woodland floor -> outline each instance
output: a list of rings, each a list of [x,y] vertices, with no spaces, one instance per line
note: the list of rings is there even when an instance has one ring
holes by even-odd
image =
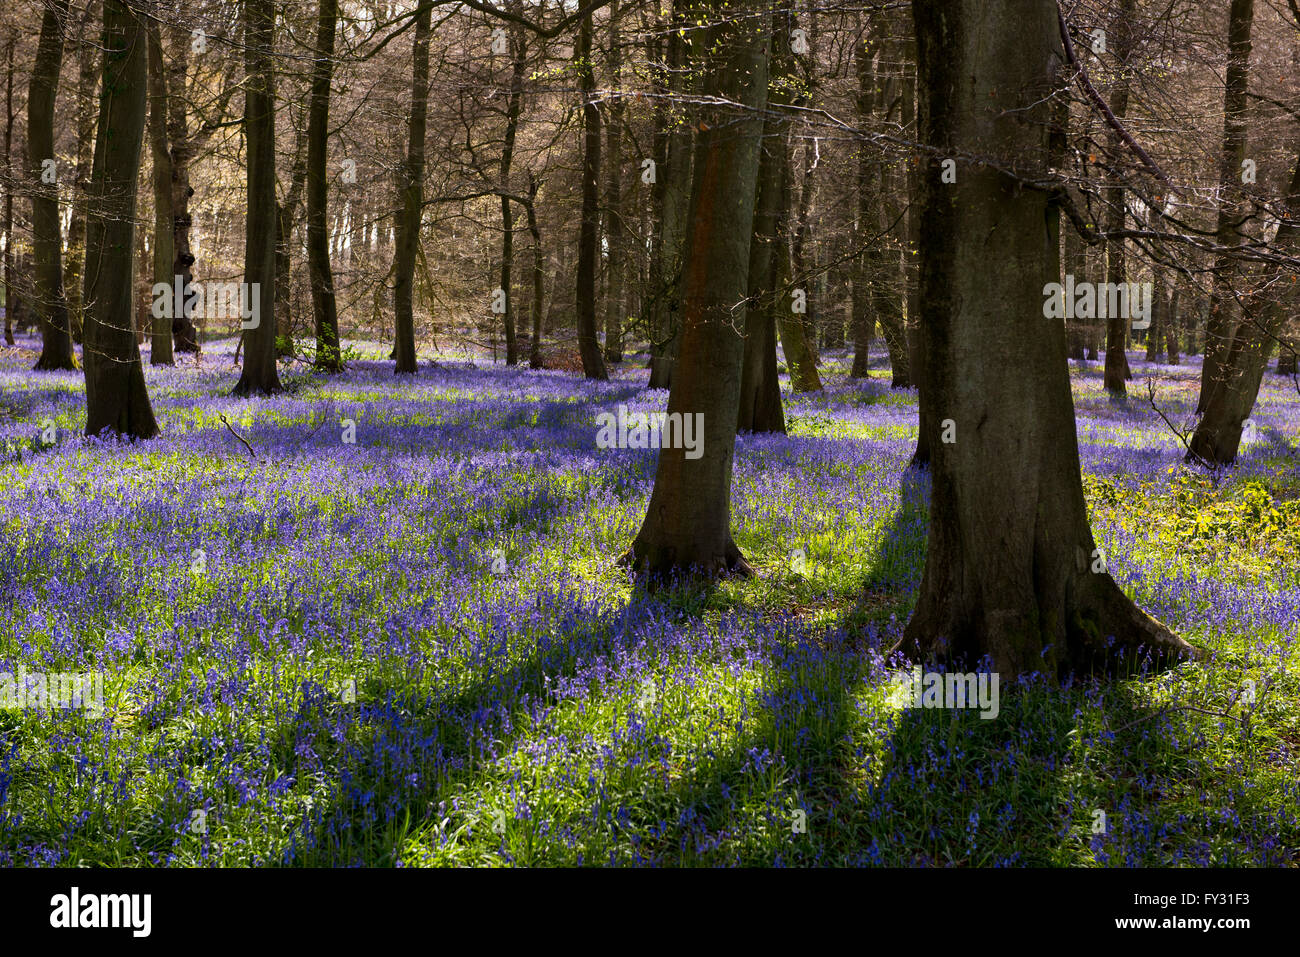
[[[597,449],[595,416],[625,403],[635,410],[662,409],[666,393],[643,390],[644,368],[622,368],[609,383],[462,361],[422,362],[418,379],[394,379],[386,350],[358,343],[348,373],[327,380],[288,368],[284,396],[236,401],[229,344],[177,369],[145,370],[163,436],[134,446],[83,440],[84,394],[80,374],[33,373],[34,341],[0,349],[0,672],[103,671],[106,713],[0,709],[0,864],[482,864],[1292,865],[1300,863],[1300,403],[1295,383],[1269,371],[1241,466],[1215,477],[1182,463],[1182,446],[1145,400],[1148,375],[1170,420],[1186,422],[1195,399],[1199,359],[1174,367],[1137,361],[1127,408],[1106,401],[1098,362],[1071,369],[1092,524],[1114,576],[1143,607],[1214,657],[1156,676],[1065,686],[1039,677],[1002,690],[1000,715],[906,708],[889,677],[909,664],[881,658],[908,617],[924,559],[927,487],[904,469],[915,440],[916,392],[892,391],[882,355],[866,381],[848,379],[845,354],[825,356],[823,393],[785,396],[790,436],[741,436],[732,502],[736,541],[760,572],[754,579],[643,595],[615,563],[643,519],[656,451]],[[55,446],[41,447],[46,419],[59,427]],[[355,421],[355,444],[344,444],[341,419]]]

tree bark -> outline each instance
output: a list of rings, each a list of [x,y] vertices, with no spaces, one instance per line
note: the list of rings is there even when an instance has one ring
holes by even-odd
[[[1244,239],[1241,231],[1246,212],[1243,207],[1240,175],[1246,149],[1249,61],[1252,46],[1253,0],[1231,0],[1229,12],[1228,43],[1229,49],[1224,98],[1224,128],[1219,175],[1220,199],[1216,229],[1216,243],[1221,247],[1240,245]],[[1212,281],[1197,413],[1204,413],[1224,371],[1223,366],[1233,335],[1235,307],[1233,287],[1240,273],[1232,256],[1224,254],[1217,257]]]
[[[17,35],[11,35],[6,47],[6,117],[3,164],[5,172],[5,195],[3,229],[4,237],[4,304],[5,310],[4,337],[6,345],[14,346],[15,340],[13,332],[14,316],[18,310],[19,298],[17,293],[13,268],[13,185],[16,181],[12,159],[12,140],[15,115],[13,105],[14,69],[14,52]]]
[[[327,230],[328,180],[326,169],[329,131],[328,127],[337,17],[337,0],[320,0],[312,75],[307,140],[307,164],[306,183],[307,215],[306,238],[316,344],[314,368],[327,373],[337,373],[344,369],[340,346],[338,318]]]
[[[107,430],[125,438],[150,438],[159,432],[146,388],[140,354],[134,331],[133,307],[135,288],[135,214],[147,101],[147,60],[146,9],[136,0],[104,0],[103,59],[98,128],[91,179],[88,185],[84,349],[87,407],[86,435],[98,435]]]
[[[752,238],[748,262],[748,285],[737,431],[786,433],[778,373],[776,349],[776,313],[782,306],[777,248],[784,240],[783,214],[788,205],[789,176],[787,144],[789,121],[778,107],[787,104],[788,62],[781,24],[785,17],[778,15],[778,26],[772,42],[771,81],[768,96],[769,108],[765,116],[758,173]]]
[[[673,108],[673,98],[687,92],[686,74],[689,67],[688,43],[681,29],[686,23],[686,0],[673,0],[670,28],[667,32],[665,70],[657,71],[656,142],[656,178],[652,193],[658,229],[657,246],[651,261],[651,361],[648,388],[669,388],[679,342],[682,257],[689,208],[692,154],[692,134],[690,125]]]
[[[179,18],[172,24],[170,48],[172,55],[168,78],[169,106],[168,136],[171,146],[173,237],[174,257],[173,276],[181,276],[182,294],[182,309],[172,318],[174,351],[196,355],[200,352],[199,331],[191,317],[195,295],[192,289],[194,257],[191,250],[190,235],[192,220],[189,207],[194,191],[190,185],[189,164],[194,152],[194,145],[189,131],[187,93],[188,56],[193,40],[188,28]]]
[[[246,74],[244,128],[247,147],[246,225],[244,271],[244,300],[254,308],[253,325],[242,333],[243,357],[242,373],[232,393],[237,396],[268,395],[282,391],[276,361],[275,338],[275,249],[277,218],[276,190],[274,45],[275,0],[244,0],[245,67]]]
[[[1128,65],[1133,49],[1134,20],[1136,15],[1136,0],[1121,0],[1116,25],[1113,49],[1119,64],[1119,72],[1110,96],[1110,106],[1116,118],[1122,120],[1126,117],[1130,88]],[[1104,388],[1113,400],[1124,400],[1127,395],[1126,383],[1131,375],[1126,349],[1130,320],[1125,316],[1108,316],[1106,323],[1106,349],[1103,379]],[[1108,232],[1118,232],[1124,228],[1126,216],[1126,195],[1122,185],[1106,188]],[[1126,275],[1125,244],[1123,238],[1114,238],[1108,243],[1106,281],[1115,284],[1124,283]],[[1117,135],[1112,131],[1112,141],[1117,150],[1123,148]]]
[[[149,108],[148,129],[153,169],[152,178],[154,209],[153,284],[163,284],[174,291],[174,215],[172,207],[172,166],[167,134],[168,94],[160,30],[157,22],[151,19],[147,25],[148,49]],[[165,311],[152,317],[151,365],[173,365],[173,320]]]
[[[78,75],[76,117],[77,140],[71,216],[68,231],[64,281],[65,294],[68,306],[71,337],[74,343],[81,344],[83,324],[81,293],[86,231],[86,189],[92,161],[97,118],[94,103],[99,74],[94,54],[97,45],[91,40],[99,20],[96,2],[88,2],[78,23],[77,48]]]
[[[420,239],[423,205],[423,189],[429,77],[429,39],[431,28],[431,8],[421,7],[416,13],[413,59],[412,97],[407,160],[403,168],[401,197],[402,207],[396,230],[394,271],[395,349],[395,374],[416,374],[417,364],[414,331],[413,296],[415,266]]]
[[[1217,465],[1233,464],[1238,456],[1244,422],[1254,407],[1274,344],[1285,323],[1288,310],[1294,307],[1295,293],[1287,287],[1279,294],[1270,291],[1283,285],[1281,264],[1274,263],[1268,267],[1265,278],[1258,285],[1260,293],[1248,297],[1246,321],[1239,323],[1220,362],[1219,370],[1208,382],[1210,389],[1203,414],[1189,444],[1187,458]],[[1300,159],[1298,157],[1286,200],[1287,213],[1277,230],[1272,244],[1283,254],[1293,256],[1300,250]]]
[[[64,47],[63,27],[68,11],[68,0],[50,0],[45,9],[29,87],[28,108],[28,154],[32,193],[32,239],[35,281],[35,302],[43,343],[35,368],[46,370],[71,370],[77,367],[70,334],[68,309],[63,286],[62,241],[58,195],[57,166],[53,183],[44,182],[45,161],[56,159],[54,140],[55,105]]]
[[[729,571],[744,574],[752,570],[731,538],[730,494],[744,342],[737,329],[736,308],[745,298],[761,142],[768,87],[768,62],[772,28],[770,0],[702,0],[698,14],[709,22],[705,48],[715,52],[706,65],[701,91],[706,101],[697,139],[690,222],[683,280],[684,302],[680,352],[674,369],[667,413],[704,416],[699,458],[687,458],[684,447],[660,449],[646,520],[624,560],[654,580],[692,571],[713,575]]]
[[[596,330],[596,279],[599,233],[599,182],[601,151],[601,121],[595,93],[596,88],[592,46],[592,16],[589,12],[582,20],[575,55],[583,108],[582,206],[576,274],[576,310],[578,342],[584,374],[588,379],[607,380],[608,376],[602,356]]]
[[[510,89],[507,105],[507,122],[500,170],[501,194],[500,198],[503,235],[500,286],[504,292],[506,309],[503,318],[506,347],[506,364],[512,367],[520,361],[515,319],[512,284],[514,225],[514,212],[509,194],[510,175],[523,97],[523,84],[526,62],[526,42],[522,30],[514,30],[510,40],[513,60]]]
[[[545,288],[545,264],[540,232],[536,215],[536,200],[539,184],[534,174],[530,172],[528,200],[525,209],[529,231],[533,245],[532,291],[531,313],[532,329],[529,362],[530,368],[539,369],[543,366],[541,346]]]
[[[604,322],[605,334],[605,360],[613,365],[623,361],[623,326],[626,316],[624,300],[625,280],[624,233],[622,175],[622,128],[625,105],[623,97],[616,92],[607,110],[605,166],[606,170],[605,227],[606,249],[606,289]],[[619,27],[620,11],[618,0],[611,0],[608,9],[610,50],[608,67],[611,87],[617,91],[621,84],[621,56]]]
[[[918,660],[938,659],[975,666],[986,656],[1003,680],[1040,671],[1051,675],[1139,664],[1145,654],[1162,661],[1186,657],[1193,649],[1137,608],[1097,562],[1082,487],[1063,323],[1043,320],[1043,288],[1059,278],[1059,212],[1044,191],[1028,190],[998,167],[1014,165],[1021,176],[1043,181],[1053,163],[1051,96],[1061,95],[1063,55],[1054,0],[917,0],[913,7],[918,46],[922,141],[932,150],[923,191],[920,302],[928,388],[936,420],[949,422],[949,441],[933,440],[928,548],[916,609],[904,632],[903,651]],[[938,156],[991,156],[992,164],[963,167],[956,183],[943,184]]]

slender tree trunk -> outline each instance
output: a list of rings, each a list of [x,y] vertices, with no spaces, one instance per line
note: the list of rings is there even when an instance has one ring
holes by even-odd
[[[328,182],[327,172],[328,128],[337,17],[337,0],[320,0],[312,75],[307,140],[306,196],[307,200],[307,248],[316,342],[315,369],[331,373],[341,372],[344,366],[340,350],[338,318],[327,230]]]
[[[394,272],[395,348],[395,374],[416,374],[417,364],[414,331],[413,296],[415,266],[420,239],[423,205],[423,190],[428,93],[429,89],[429,39],[431,27],[431,8],[421,7],[416,13],[413,61],[412,97],[407,159],[402,174],[402,211],[396,229]]]
[[[1246,149],[1249,64],[1254,5],[1253,0],[1230,0],[1228,37],[1229,51],[1224,94],[1224,130],[1219,174],[1220,200],[1216,230],[1216,243],[1221,247],[1239,246],[1245,238],[1241,232],[1247,214],[1240,176]],[[1212,284],[1197,412],[1204,413],[1224,371],[1223,365],[1233,337],[1234,285],[1240,273],[1231,255],[1220,255],[1216,261]]]
[[[54,132],[55,106],[64,45],[63,31],[68,9],[68,0],[50,0],[44,12],[36,57],[29,86],[28,109],[28,140],[29,174],[32,186],[32,240],[34,261],[36,310],[42,334],[43,349],[34,368],[71,370],[77,367],[70,334],[68,310],[63,286],[62,245],[58,192],[57,165],[46,177],[46,161],[55,161]]]
[[[1288,343],[1284,343],[1279,355],[1277,366],[1277,374],[1293,376],[1297,375],[1297,359],[1298,357],[1296,348]]]
[[[73,188],[72,209],[68,232],[64,280],[65,294],[68,306],[71,337],[74,343],[81,344],[83,323],[81,298],[86,229],[86,190],[92,161],[96,121],[94,102],[99,73],[95,57],[97,43],[91,41],[98,24],[98,4],[89,1],[78,23],[78,73],[76,119],[77,132],[76,165]]]
[[[623,326],[626,315],[624,304],[625,271],[622,175],[622,128],[625,105],[622,96],[616,94],[610,103],[607,113],[606,140],[606,249],[605,348],[604,355],[607,362],[617,364],[623,361]],[[608,8],[610,53],[608,66],[611,88],[618,90],[621,84],[621,59],[618,0],[612,0]]]
[[[1108,315],[1106,326],[1106,353],[1102,384],[1113,400],[1124,400],[1127,395],[1127,381],[1131,376],[1126,349],[1130,320],[1123,315],[1117,316]],[[1132,53],[1136,0],[1121,0],[1117,18],[1113,48],[1120,65],[1119,74],[1111,91],[1110,106],[1117,119],[1123,120],[1126,116],[1130,90],[1128,64]],[[1126,217],[1126,195],[1122,185],[1106,188],[1108,232],[1118,232],[1124,228]],[[1126,281],[1125,242],[1121,237],[1108,242],[1106,283],[1121,284]],[[1123,148],[1116,134],[1112,133],[1112,141],[1117,149]]]
[[[506,364],[512,366],[517,365],[520,359],[514,311],[512,280],[514,225],[514,213],[511,200],[508,195],[511,169],[523,96],[523,84],[526,60],[526,42],[522,30],[515,30],[511,39],[512,58],[513,62],[509,97],[507,105],[507,120],[500,172],[502,194],[500,198],[503,235],[502,241],[501,288],[504,292],[506,309],[503,316],[506,347]]]
[[[535,206],[539,184],[534,174],[530,172],[528,202],[525,207],[529,231],[533,246],[532,291],[531,315],[532,327],[529,361],[530,368],[539,369],[543,366],[541,346],[544,311],[545,279],[545,263]]]
[[[786,274],[805,295],[806,312],[800,313],[786,310],[781,329],[781,340],[796,392],[819,391],[822,387],[816,367],[819,362],[815,340],[817,324],[815,318],[819,303],[812,287],[813,283],[807,267],[807,252],[810,245],[812,203],[814,190],[814,177],[819,161],[820,146],[815,137],[804,142],[804,165],[797,212]]]
[[[1175,284],[1169,302],[1165,330],[1167,360],[1169,365],[1179,365],[1180,301],[1180,290]]]
[[[874,148],[863,141],[857,147],[857,196],[858,202],[856,236],[859,252],[852,279],[852,323],[855,350],[850,375],[855,378],[867,377],[869,370],[869,347],[876,322],[870,295],[871,278],[868,274],[868,258],[863,247],[873,232],[874,208],[872,197],[873,172],[875,167]],[[855,54],[858,85],[856,93],[856,104],[859,122],[865,126],[874,116],[877,91],[874,63],[877,47],[874,36],[875,22],[870,27],[872,34],[857,46]]]
[[[182,309],[172,319],[174,351],[198,355],[200,351],[199,330],[191,318],[196,292],[192,289],[194,258],[191,250],[190,235],[192,224],[189,201],[195,192],[190,184],[189,165],[195,148],[188,127],[188,56],[193,41],[189,28],[179,17],[172,26],[169,46],[172,54],[167,85],[169,96],[168,136],[171,146],[173,237],[174,257],[173,276],[180,276]]]
[[[673,374],[668,404],[668,415],[703,416],[698,457],[688,458],[683,443],[660,450],[646,519],[625,560],[654,579],[694,570],[707,574],[751,571],[732,538],[730,524],[730,494],[744,342],[736,327],[735,307],[745,299],[768,75],[772,23],[770,0],[701,0],[698,14],[709,22],[704,47],[714,52],[707,64],[701,90],[706,102],[699,125],[683,288],[685,298],[680,350]]]
[[[146,8],[136,0],[104,0],[103,61],[98,128],[91,179],[88,185],[84,349],[87,408],[86,435],[98,435],[107,430],[123,437],[148,439],[159,432],[146,388],[140,354],[134,331],[133,307],[135,286],[135,214],[147,100],[147,61]]]
[[[300,133],[295,147],[290,186],[284,202],[277,207],[276,253],[277,358],[290,357],[296,352],[293,340],[292,273],[291,246],[298,207],[306,185],[306,160],[304,148],[305,136]]]
[[[148,130],[153,170],[152,177],[154,208],[153,283],[174,289],[174,216],[172,208],[172,179],[171,156],[167,138],[168,96],[161,34],[157,21],[151,19],[147,25],[148,44],[149,112]],[[173,365],[173,317],[163,310],[151,310],[159,314],[152,316],[151,365]]]
[[[686,73],[688,69],[687,42],[679,28],[686,23],[686,0],[673,0],[671,28],[666,39],[667,64],[658,86],[660,98],[656,116],[663,129],[656,158],[657,167],[653,193],[658,223],[658,245],[651,263],[652,304],[650,388],[669,388],[679,343],[682,259],[689,210],[692,154],[692,128],[675,109],[671,98],[687,92]]]
[[[777,304],[778,330],[794,392],[821,391],[822,385],[816,367],[816,357],[808,341],[802,315],[794,311],[797,293],[793,290],[782,297]],[[806,211],[796,219],[796,251],[799,255],[792,254],[788,235],[782,229],[775,250],[778,278],[774,288],[784,289],[792,282],[805,296],[805,306],[809,299],[807,285],[803,270],[802,243],[799,236],[800,230],[806,228]],[[806,156],[801,196],[808,196],[813,163],[812,158]],[[787,202],[779,220],[784,223],[788,221]]]
[[[590,13],[582,19],[575,54],[583,106],[582,206],[576,279],[576,303],[578,340],[584,374],[588,379],[607,380],[608,376],[601,353],[596,331],[596,279],[599,233],[599,181],[601,150],[601,121],[595,93],[596,88],[592,46],[592,17]]]
[[[1193,649],[1136,607],[1098,564],[1083,493],[1063,323],[1043,323],[1042,289],[1060,276],[1058,214],[1045,191],[1026,190],[998,169],[1014,162],[1020,175],[1046,179],[1053,163],[1051,97],[1061,94],[1063,56],[1055,1],[1044,0],[918,0],[912,5],[918,42],[922,140],[934,155],[990,156],[991,164],[963,166],[956,183],[943,184],[938,159],[929,160],[924,191],[921,257],[921,304],[928,391],[944,433],[932,440],[929,540],[917,607],[904,633],[903,651],[917,659],[941,659],[975,666],[986,654],[1003,680],[1040,671],[1050,674],[1136,664],[1146,655],[1162,660],[1186,657]]]
[[[246,225],[243,298],[253,313],[242,336],[243,356],[242,373],[232,394],[241,396],[282,392],[276,361],[275,338],[275,250],[277,211],[276,192],[274,44],[275,0],[245,0],[244,23],[246,76],[244,126],[247,149]]]
[[[784,241],[782,215],[788,204],[789,177],[787,144],[789,121],[778,107],[788,104],[789,62],[786,44],[782,44],[784,16],[779,15],[772,44],[771,69],[773,76],[764,124],[757,181],[753,231],[748,260],[748,288],[737,431],[786,433],[778,373],[776,349],[776,314],[783,304],[779,283],[778,245]]]
[[[12,159],[12,143],[14,120],[13,97],[14,75],[14,52],[16,37],[12,34],[6,46],[6,117],[3,164],[5,172],[5,195],[3,228],[4,236],[4,275],[5,311],[4,338],[7,345],[14,345],[13,323],[19,300],[16,290],[13,268],[13,197],[16,180]]]
[[[1153,283],[1152,306],[1150,325],[1146,331],[1147,336],[1146,361],[1157,362],[1163,353],[1163,336],[1168,321],[1167,312],[1168,308],[1167,293],[1164,271],[1156,265]]]

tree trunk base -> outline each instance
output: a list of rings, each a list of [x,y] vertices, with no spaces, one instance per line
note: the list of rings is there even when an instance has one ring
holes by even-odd
[[[645,579],[651,588],[681,580],[714,579],[731,576],[743,578],[753,577],[756,571],[729,537],[724,547],[707,553],[702,550],[694,551],[690,554],[679,553],[674,546],[653,546],[639,539],[619,559],[619,565],[628,568]]]
[[[1106,573],[1091,573],[1081,552],[1078,560],[1086,569],[1073,575],[1062,596],[1063,601],[1050,604],[1038,599],[1036,621],[1019,620],[994,608],[964,608],[955,599],[920,605],[907,626],[899,649],[913,661],[973,666],[979,658],[974,649],[989,648],[993,670],[1005,679],[1038,672],[1055,673],[1056,678],[1090,674],[1122,675],[1168,669],[1188,660],[1205,660],[1206,652],[1187,643],[1165,625],[1143,612]]]

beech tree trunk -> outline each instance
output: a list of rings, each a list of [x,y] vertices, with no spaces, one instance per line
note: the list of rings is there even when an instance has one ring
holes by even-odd
[[[1240,179],[1242,162],[1245,157],[1247,136],[1246,115],[1248,100],[1249,61],[1252,44],[1253,0],[1231,0],[1229,11],[1228,44],[1229,48],[1224,97],[1224,128],[1219,175],[1220,199],[1216,229],[1216,243],[1223,248],[1239,245],[1245,240],[1241,230],[1248,211]],[[1223,365],[1232,340],[1236,312],[1234,286],[1241,274],[1230,254],[1217,257],[1212,281],[1197,413],[1204,413],[1224,372]]]
[[[6,345],[14,346],[15,340],[13,332],[14,316],[18,309],[19,298],[16,288],[13,266],[13,185],[16,181],[12,159],[12,145],[14,121],[13,97],[14,75],[14,52],[16,37],[12,34],[6,46],[6,117],[3,165],[5,172],[5,193],[3,231],[5,240],[3,257],[4,275],[4,306],[5,310],[4,337]]]
[[[1179,354],[1180,312],[1180,290],[1175,284],[1170,297],[1165,327],[1165,332],[1167,359],[1168,365],[1178,365],[1180,358]]]
[[[780,287],[778,245],[784,242],[782,216],[788,204],[789,176],[787,143],[789,122],[782,110],[772,108],[787,104],[788,60],[787,45],[781,43],[783,16],[778,15],[771,60],[772,82],[764,124],[758,174],[752,239],[748,263],[748,290],[737,431],[786,433],[775,348],[777,311],[784,305]]]
[[[507,120],[500,172],[501,192],[500,200],[503,235],[502,242],[501,287],[505,295],[506,310],[503,316],[506,347],[506,363],[510,366],[518,365],[519,355],[512,289],[513,244],[514,236],[514,213],[511,200],[508,195],[511,169],[523,96],[523,83],[526,60],[526,43],[522,31],[514,30],[510,39],[513,61],[510,90],[507,105]]]
[[[534,174],[530,172],[528,200],[525,209],[529,231],[533,245],[532,289],[531,314],[532,330],[529,361],[530,368],[539,369],[543,366],[541,346],[545,288],[545,262],[536,214],[536,200],[539,184]]]
[[[402,173],[401,212],[396,228],[394,269],[395,351],[395,374],[416,374],[417,364],[414,331],[413,298],[415,266],[419,244],[423,209],[423,189],[429,77],[429,38],[431,27],[431,8],[421,6],[416,15],[413,54],[412,98],[407,159]]]
[[[1116,118],[1122,121],[1126,116],[1130,90],[1128,64],[1133,48],[1134,19],[1136,15],[1136,0],[1121,0],[1114,31],[1113,49],[1120,66],[1118,75],[1110,95],[1110,106]],[[1103,380],[1104,388],[1113,400],[1125,400],[1127,395],[1126,381],[1132,377],[1126,351],[1130,320],[1123,316],[1108,316],[1106,323],[1106,348]],[[1122,238],[1110,239],[1107,248],[1106,283],[1123,284],[1126,278],[1125,243]],[[1107,230],[1111,232],[1122,230],[1126,220],[1126,200],[1124,187],[1116,186],[1106,188],[1107,216]],[[1110,136],[1117,150],[1124,148],[1113,130]]]
[[[46,183],[46,161],[56,160],[54,141],[55,105],[64,48],[63,26],[68,10],[68,0],[50,0],[44,10],[36,57],[29,86],[28,109],[28,170],[32,187],[32,240],[34,267],[36,311],[42,334],[42,351],[34,368],[48,370],[71,370],[77,368],[69,326],[69,315],[63,286],[62,241],[58,195],[59,186],[57,165],[52,169],[53,181]]]
[[[1282,266],[1274,262],[1268,268],[1268,277],[1256,287],[1262,291],[1247,298],[1247,315],[1238,325],[1220,363],[1218,372],[1207,382],[1210,387],[1204,411],[1190,442],[1187,458],[1214,464],[1231,464],[1237,460],[1244,422],[1254,407],[1274,344],[1285,323],[1289,309],[1294,308],[1296,294],[1281,280]],[[1278,228],[1272,243],[1286,254],[1293,256],[1300,251],[1300,161],[1298,157],[1288,192],[1286,217]],[[1284,289],[1279,295],[1270,291],[1277,288]]]
[[[86,435],[98,435],[107,430],[125,438],[150,438],[159,432],[146,388],[139,349],[134,332],[135,254],[135,214],[147,101],[147,38],[145,24],[148,11],[136,0],[105,0],[102,40],[103,58],[98,130],[88,191],[83,365],[85,369],[87,408]]]
[[[595,93],[596,88],[592,46],[592,16],[589,12],[581,21],[575,56],[581,94],[583,123],[582,204],[576,273],[576,313],[578,342],[584,374],[588,379],[607,380],[608,376],[597,337],[596,312],[596,283],[599,235],[599,181],[601,150],[601,121]]]
[[[923,193],[920,296],[928,391],[939,423],[948,422],[948,440],[932,441],[929,541],[916,609],[905,630],[903,651],[918,660],[945,660],[975,666],[986,654],[1003,680],[1035,672],[1053,674],[1134,665],[1145,655],[1164,661],[1189,656],[1194,649],[1136,607],[1097,561],[1083,493],[1063,322],[1044,322],[1042,289],[1059,275],[1058,213],[1045,191],[1028,190],[997,169],[1014,164],[1022,176],[1044,180],[1053,161],[1051,99],[1065,84],[1057,7],[1053,0],[918,0],[912,5],[918,42],[922,142],[931,150]],[[991,156],[992,164],[963,166],[955,183],[943,184],[938,156]]]
[[[327,226],[328,180],[326,168],[329,130],[328,126],[337,16],[337,0],[320,0],[312,75],[307,139],[306,195],[307,199],[307,251],[316,341],[315,369],[330,373],[341,372],[344,366],[340,350],[338,316],[331,264]]]
[[[682,257],[690,201],[692,128],[672,107],[670,95],[688,92],[684,76],[689,65],[688,42],[678,28],[686,23],[685,0],[673,0],[670,28],[666,40],[666,70],[657,73],[656,138],[656,178],[653,187],[653,201],[657,212],[658,242],[651,261],[651,361],[648,388],[670,388],[671,372],[679,346]]]
[[[693,570],[710,576],[728,571],[744,574],[752,570],[731,538],[730,494],[744,342],[737,328],[736,308],[745,298],[762,135],[768,88],[768,64],[772,35],[771,0],[702,0],[698,14],[710,24],[705,33],[705,48],[714,51],[707,64],[701,90],[705,100],[696,145],[695,168],[683,282],[684,301],[680,351],[674,369],[668,404],[668,414],[703,415],[702,455],[690,459],[682,447],[660,449],[646,520],[624,560],[654,580]]]
[[[612,99],[607,112],[606,137],[606,208],[605,223],[606,254],[605,339],[604,359],[612,365],[623,361],[623,326],[626,316],[624,305],[625,272],[622,174],[622,128],[625,105],[623,98],[617,95]],[[610,84],[615,90],[621,86],[621,61],[618,0],[611,0],[608,7],[610,48],[609,57]]]
[[[172,208],[172,167],[167,135],[168,95],[160,29],[155,19],[147,23],[148,51],[149,111],[148,132],[151,148],[154,212],[153,251],[153,284],[163,284],[174,291],[174,216]],[[161,314],[151,316],[151,365],[173,365],[173,318],[164,311],[158,310]],[[176,296],[172,295],[173,311]]]
[[[168,137],[171,147],[173,238],[174,255],[173,276],[181,276],[183,309],[172,320],[174,351],[197,355],[200,351],[199,331],[192,319],[195,291],[191,289],[195,259],[191,251],[190,234],[192,223],[190,200],[195,192],[190,185],[189,166],[195,147],[189,131],[188,112],[188,56],[193,40],[190,30],[179,17],[170,30],[170,48],[172,56],[167,85],[169,93]]]
[[[241,377],[232,393],[237,396],[266,395],[282,392],[276,361],[275,338],[275,250],[277,219],[275,135],[275,86],[272,53],[274,46],[275,0],[244,0],[245,65],[246,75],[244,125],[247,148],[246,225],[244,271],[244,299],[254,307],[255,326],[245,329],[242,336],[243,362]]]
[[[64,285],[69,314],[71,337],[74,343],[81,344],[83,323],[81,295],[86,231],[86,189],[92,161],[96,125],[95,92],[99,77],[99,69],[95,58],[96,44],[90,41],[95,34],[99,21],[97,4],[89,1],[78,23],[77,46],[78,75],[76,113],[77,143],[71,214],[68,230]]]

